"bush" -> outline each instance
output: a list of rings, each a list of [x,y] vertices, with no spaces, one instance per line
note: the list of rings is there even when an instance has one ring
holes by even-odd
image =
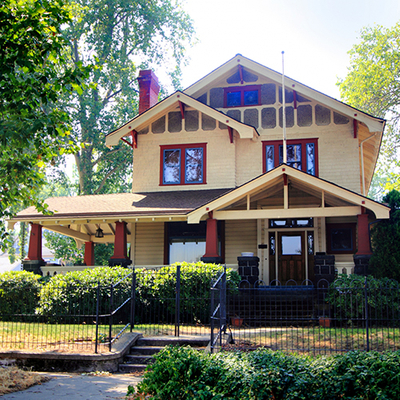
[[[221,266],[214,264],[206,264],[202,262],[194,263],[181,262],[155,270],[149,270],[143,269],[137,270],[137,287],[136,291],[137,301],[136,305],[138,308],[146,308],[146,314],[142,316],[142,319],[157,314],[155,308],[161,305],[167,312],[170,317],[174,315],[175,311],[175,295],[177,266],[181,265],[180,303],[181,317],[182,321],[189,320],[193,320],[202,323],[209,323],[210,313],[210,289],[212,282],[221,273]],[[240,275],[235,271],[227,269],[227,287],[233,289],[237,288],[240,281]],[[153,309],[148,311],[149,307]],[[143,323],[147,321],[139,321]]]
[[[143,380],[137,387],[138,394],[151,394],[153,399],[224,399],[392,399],[400,397],[400,352],[385,353],[369,352],[350,352],[344,355],[314,358],[302,356],[289,355],[264,349],[248,353],[234,352],[224,352],[213,355],[206,354],[190,348],[167,347],[156,356],[156,361],[145,374]]]
[[[38,304],[39,299],[38,295],[42,286],[40,282],[41,276],[28,271],[8,271],[0,274],[0,310],[2,318],[6,320],[10,318],[7,314],[34,314],[36,308]]]
[[[98,268],[69,272],[64,275],[55,275],[41,290],[39,304],[36,312],[40,315],[48,316],[65,315],[72,315],[95,314],[96,310],[97,287],[100,283],[100,292],[101,298],[100,309],[100,313],[109,313],[109,289],[111,284],[115,284],[121,279],[127,276],[132,270],[120,267],[98,267]],[[118,298],[122,296],[130,295],[131,281],[129,278],[122,284],[115,288],[114,296]]]
[[[353,275],[341,275],[330,285],[327,297],[327,301],[333,308],[335,318],[340,321],[354,321],[358,319],[365,318],[365,276]],[[400,305],[400,287],[398,282],[387,278],[377,279],[371,276],[367,276],[367,293],[369,318],[375,321],[385,319],[394,319],[399,317],[398,312]]]

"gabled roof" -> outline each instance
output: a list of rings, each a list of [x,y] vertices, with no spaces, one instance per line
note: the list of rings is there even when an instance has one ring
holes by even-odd
[[[213,87],[215,83],[236,73],[239,65],[249,72],[257,75],[261,75],[270,79],[281,85],[282,81],[282,74],[251,60],[237,53],[237,55],[183,91],[188,95],[195,98],[199,97],[206,90]],[[285,85],[286,89],[293,90],[300,94],[312,99],[349,117],[357,120],[365,124],[368,128],[370,132],[382,132],[385,124],[385,119],[374,117],[339,101],[285,76]]]
[[[215,219],[245,219],[322,217],[345,216],[354,216],[362,213],[362,207],[373,212],[376,218],[383,219],[389,218],[390,208],[382,204],[356,193],[327,181],[291,167],[284,163],[274,169],[250,181],[189,213],[188,218],[188,223],[198,223],[208,212],[213,212]],[[250,209],[251,199],[261,193],[277,193],[277,186],[283,187],[285,180],[299,189],[309,193],[320,201],[318,205],[305,204],[289,206],[289,191],[282,190],[282,202],[280,206],[268,207],[264,209]],[[248,206],[244,209],[234,209],[230,206],[243,200]]]
[[[259,135],[254,127],[248,125],[238,121],[215,109],[207,105],[206,105],[182,92],[178,91],[168,97],[141,114],[137,116],[127,123],[116,130],[110,133],[106,137],[106,146],[116,146],[121,138],[130,134],[133,130],[137,130],[169,112],[173,110],[175,111],[180,109],[180,103],[199,111],[230,127],[238,132],[240,138],[252,138]]]

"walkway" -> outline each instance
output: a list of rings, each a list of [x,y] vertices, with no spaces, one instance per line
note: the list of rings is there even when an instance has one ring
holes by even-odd
[[[1,397],[2,400],[52,400],[56,399],[83,400],[93,399],[100,400],[121,399],[125,398],[127,391],[129,385],[135,386],[141,381],[142,377],[131,374],[123,374],[117,373],[106,376],[97,376],[68,373],[42,373],[51,377],[51,380],[40,385],[35,385],[24,391],[7,394]]]

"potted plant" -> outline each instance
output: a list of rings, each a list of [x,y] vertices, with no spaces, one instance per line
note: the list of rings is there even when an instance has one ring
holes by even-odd
[[[231,325],[234,327],[241,327],[243,323],[243,318],[242,318],[238,316],[234,316],[236,317],[231,317]]]

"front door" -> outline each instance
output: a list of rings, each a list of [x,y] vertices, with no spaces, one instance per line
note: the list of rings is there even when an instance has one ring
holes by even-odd
[[[287,281],[292,280],[300,284],[305,280],[305,259],[304,232],[278,232],[278,279],[283,286]]]

